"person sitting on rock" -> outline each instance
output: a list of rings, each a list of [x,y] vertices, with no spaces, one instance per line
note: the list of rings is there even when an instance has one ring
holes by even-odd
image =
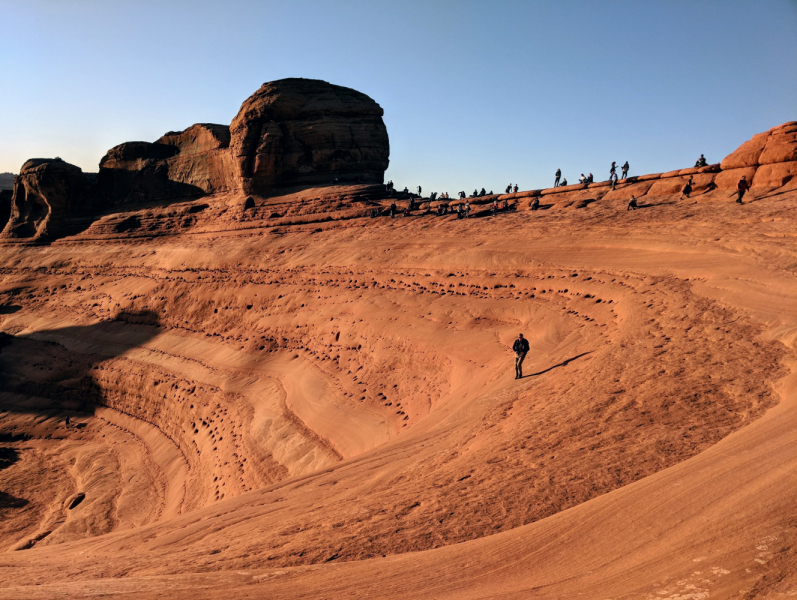
[[[502,209],[503,211],[507,211],[509,208],[508,199],[504,199],[502,205]]]
[[[534,197],[534,198],[530,206],[530,210],[535,211],[539,209],[540,202],[539,201],[539,197]]]
[[[409,194],[409,191],[407,187],[405,186],[404,190],[403,191],[404,194]]]
[[[479,194],[479,197],[482,197],[486,195],[486,193],[487,193],[485,188],[482,188]]]
[[[587,183],[587,179],[585,175],[582,173],[579,178],[579,183],[583,184]]]
[[[625,161],[624,165],[622,167],[622,174],[621,179],[623,179],[627,178],[627,176],[629,169],[629,165],[628,161]]]
[[[592,173],[588,173],[590,174],[587,177],[587,183],[590,184],[594,182],[594,177]]]
[[[628,202],[627,210],[634,210],[638,209],[637,200],[633,194],[629,203]]]
[[[563,178],[561,184],[557,187],[563,187],[568,185],[566,178]]]
[[[695,162],[695,167],[703,167],[707,166],[707,161],[704,156],[705,155],[701,154],[699,159]]]

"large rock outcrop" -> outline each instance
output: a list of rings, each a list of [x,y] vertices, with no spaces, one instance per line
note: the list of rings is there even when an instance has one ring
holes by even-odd
[[[3,238],[23,238],[46,239],[68,234],[94,208],[89,190],[90,182],[81,169],[60,159],[30,159],[22,167],[20,173],[15,179],[9,220],[2,233]]]
[[[248,193],[267,193],[274,188],[310,184],[325,184],[335,179],[368,183],[381,183],[389,162],[389,142],[386,128],[382,119],[383,109],[371,98],[357,91],[318,80],[291,78],[267,83],[245,101],[230,126],[232,158],[239,185]]]
[[[98,193],[110,204],[158,200],[196,196],[219,191],[227,187],[231,173],[228,147],[230,139],[229,129],[226,125],[208,124],[196,124],[181,132],[169,132],[153,143],[145,142],[128,142],[110,149],[100,162]]]
[[[723,173],[721,180],[727,179],[735,183],[741,175],[745,175],[754,187],[775,188],[782,186],[791,181],[797,174],[797,121],[792,121],[755,135],[722,161],[721,166]]]

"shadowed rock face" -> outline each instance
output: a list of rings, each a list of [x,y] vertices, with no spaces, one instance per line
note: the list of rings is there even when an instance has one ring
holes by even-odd
[[[218,191],[227,188],[230,170],[228,157],[229,131],[228,126],[213,124],[196,124],[181,132],[169,132],[154,143],[144,142],[128,142],[112,148],[100,162],[99,193],[112,203],[144,201],[195,196]]]
[[[389,139],[382,119],[383,109],[368,96],[354,90],[317,80],[292,78],[267,83],[245,101],[230,126],[232,158],[236,175],[242,188],[248,193],[263,193],[275,188],[295,185],[328,183],[336,178],[353,181],[358,178],[365,183],[381,183],[389,162]]]
[[[74,222],[74,218],[84,215],[91,206],[91,202],[88,192],[88,180],[80,168],[58,159],[31,159],[25,163],[15,181],[9,220],[3,232],[3,237],[12,238],[32,238],[43,239],[60,236],[70,231],[70,224]]]

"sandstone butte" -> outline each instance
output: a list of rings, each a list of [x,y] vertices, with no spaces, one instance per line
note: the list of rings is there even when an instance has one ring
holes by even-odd
[[[398,198],[380,186],[390,153],[380,106],[362,94],[322,82],[292,79],[266,84],[245,102],[230,126],[199,124],[149,143],[133,141],[110,150],[92,176],[62,161],[31,159],[19,171],[0,251],[0,598],[679,598],[779,598],[797,594],[797,363],[796,122],[757,135],[717,165],[630,178],[612,190],[606,183],[499,195],[517,209],[491,216],[492,197],[475,200],[470,220],[427,214],[428,201],[406,218],[372,217]],[[531,342],[523,380],[513,379],[510,345],[520,330]],[[729,197],[742,173],[754,184],[741,207]],[[687,177],[696,181],[691,198],[679,198]],[[639,199],[639,210],[625,211],[631,193]]]

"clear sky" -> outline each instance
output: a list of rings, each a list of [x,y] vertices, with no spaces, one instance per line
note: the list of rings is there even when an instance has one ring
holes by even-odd
[[[179,0],[85,1],[0,0],[0,171],[17,172],[26,158],[58,156],[92,172],[108,148],[129,140],[153,141],[168,130],[180,130],[196,122],[229,123],[244,99],[265,82],[287,77],[316,78],[357,89],[374,98],[383,107],[391,144],[391,164],[386,176],[401,187],[423,185],[425,192],[505,188],[510,181],[525,189],[550,186],[557,166],[572,183],[584,172],[605,180],[610,162],[630,160],[632,175],[691,166],[701,152],[714,163],[754,134],[797,117],[797,0],[548,1],[336,1],[267,2]]]

